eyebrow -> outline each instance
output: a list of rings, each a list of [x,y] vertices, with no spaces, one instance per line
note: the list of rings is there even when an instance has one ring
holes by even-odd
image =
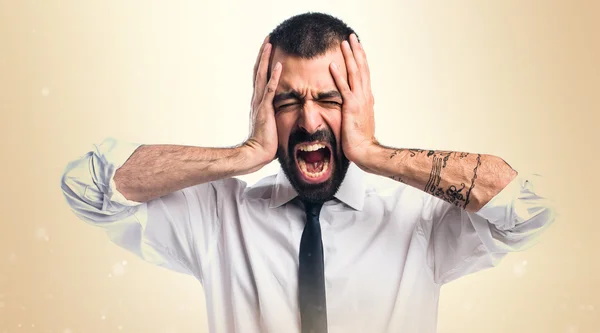
[[[289,91],[280,93],[274,96],[273,103],[276,103],[285,100],[291,99],[298,100],[302,100],[304,97],[298,92],[294,90]],[[320,100],[330,98],[342,98],[340,92],[336,90],[332,90],[325,92],[321,92],[317,94],[316,100]]]
[[[317,100],[331,98],[342,98],[341,94],[339,91],[335,90],[330,90],[332,91],[322,92],[317,94]]]
[[[302,96],[296,91],[292,90],[291,91],[287,91],[282,93],[277,94],[274,96],[273,103],[276,103],[285,100],[291,99],[298,100],[302,100]]]

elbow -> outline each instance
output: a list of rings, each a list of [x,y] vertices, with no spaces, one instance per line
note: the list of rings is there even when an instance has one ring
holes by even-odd
[[[468,191],[468,206],[465,207],[468,211],[475,212],[479,211],[491,201],[502,193],[510,184],[514,182],[518,175],[518,172],[510,167],[504,160],[498,157],[489,155],[484,161],[491,165],[495,165],[492,172],[487,172],[485,177],[481,177],[477,178],[477,184],[472,192]]]
[[[136,191],[128,184],[127,179],[129,179],[122,167],[115,171],[113,179],[114,183],[114,187],[118,193],[122,195],[124,199],[131,201],[140,202],[144,202],[148,200],[143,194]]]

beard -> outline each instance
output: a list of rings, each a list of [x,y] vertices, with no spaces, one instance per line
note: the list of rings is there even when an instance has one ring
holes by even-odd
[[[338,150],[336,139],[331,130],[321,130],[309,135],[305,130],[298,129],[291,134],[289,139],[287,148],[279,146],[277,152],[277,158],[286,176],[302,201],[314,203],[322,203],[332,199],[339,189],[349,167],[350,162],[341,151]],[[305,182],[300,175],[300,171],[297,165],[295,149],[297,144],[305,142],[313,142],[316,141],[328,143],[332,150],[331,153],[333,164],[331,174],[327,180],[317,184],[313,184]]]

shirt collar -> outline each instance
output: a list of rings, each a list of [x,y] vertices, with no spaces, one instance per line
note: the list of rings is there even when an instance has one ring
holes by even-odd
[[[354,209],[359,211],[362,210],[364,203],[365,188],[364,179],[364,172],[357,166],[351,162],[343,181],[338,191],[334,196],[337,199]],[[294,199],[298,194],[289,181],[281,168],[280,168],[272,188],[270,203],[270,207],[273,208],[278,207]]]

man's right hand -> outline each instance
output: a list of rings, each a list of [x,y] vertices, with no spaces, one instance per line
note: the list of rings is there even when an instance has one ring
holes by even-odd
[[[267,76],[272,45],[269,42],[269,36],[267,36],[263,42],[254,67],[254,90],[251,104],[250,123],[250,135],[244,145],[252,151],[251,155],[257,158],[257,163],[262,166],[268,164],[275,158],[278,146],[278,141],[273,100],[282,70],[282,65],[277,62],[271,72],[271,76],[267,83]]]

